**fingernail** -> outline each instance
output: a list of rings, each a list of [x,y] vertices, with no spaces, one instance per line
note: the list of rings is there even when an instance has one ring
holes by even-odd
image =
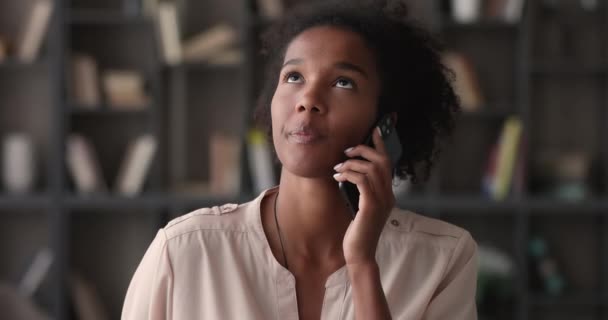
[[[332,168],[335,170],[336,170],[340,167],[341,167],[343,163],[340,163],[336,165]]]
[[[379,136],[382,137],[382,133],[380,128],[378,127],[376,127],[378,132]]]
[[[340,176],[341,174],[342,173],[337,173],[332,176],[335,178],[336,178]]]
[[[355,147],[351,147],[347,149],[346,148],[345,153],[347,153],[353,150],[354,148]]]

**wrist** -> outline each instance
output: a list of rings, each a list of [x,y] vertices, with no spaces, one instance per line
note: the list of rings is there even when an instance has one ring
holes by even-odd
[[[346,264],[349,277],[352,283],[359,279],[364,278],[375,277],[379,277],[379,266],[375,260],[369,260],[371,261],[366,261],[354,263],[348,263]]]

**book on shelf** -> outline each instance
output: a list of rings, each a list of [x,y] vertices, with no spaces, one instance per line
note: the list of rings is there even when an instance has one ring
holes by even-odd
[[[230,48],[230,46],[237,40],[237,33],[232,26],[222,23],[211,27],[201,32],[184,42],[182,51],[184,61],[203,61],[211,58]]]
[[[177,4],[170,2],[160,2],[157,7],[157,25],[164,62],[169,65],[178,65],[185,61],[188,62],[201,62],[205,61],[214,64],[219,64],[223,65],[241,63],[243,56],[241,51],[233,47],[238,40],[238,33],[233,26],[225,23],[220,23],[210,27],[189,38],[182,42],[181,38],[180,27],[178,16]]]
[[[478,111],[484,103],[484,99],[475,69],[472,62],[465,54],[454,51],[448,51],[443,54],[442,59],[447,68],[448,68],[454,72],[455,78],[453,84],[454,90],[460,100],[463,111],[468,112]]]
[[[524,171],[525,159],[524,155],[521,155],[523,150],[522,145],[522,132],[523,130],[521,120],[515,116],[511,116],[505,120],[497,142],[492,147],[489,154],[482,184],[484,192],[494,200],[503,200],[512,192],[514,187],[523,188],[522,183]]]
[[[258,12],[262,17],[269,19],[275,19],[280,17],[284,12],[284,5],[282,0],[257,0],[257,4]]]
[[[50,248],[44,247],[37,251],[30,265],[26,270],[19,283],[18,288],[19,293],[24,297],[30,298],[34,296],[43,281],[46,277],[54,260],[54,255]]]
[[[125,157],[119,170],[115,185],[115,189],[117,193],[127,196],[133,196],[141,193],[145,180],[157,149],[157,140],[152,134],[144,134],[133,141],[128,145]]]
[[[91,109],[99,109],[101,105],[101,97],[100,92],[98,67],[97,62],[94,57],[88,54],[80,53],[74,53],[71,57],[70,71],[71,93],[73,102],[78,108]]]
[[[74,181],[77,192],[81,194],[87,194],[107,191],[107,185],[103,177],[102,171],[94,148],[90,140],[81,134],[73,133],[68,136],[66,155],[68,169]]]
[[[144,109],[150,101],[145,92],[145,82],[144,78],[140,72],[132,70],[107,70],[103,72],[103,85],[105,97],[109,107],[113,109],[124,110]]]
[[[264,133],[259,128],[253,128],[249,130],[247,138],[247,147],[248,163],[254,190],[255,193],[259,193],[264,190],[275,185],[276,181],[272,160],[272,152],[266,138]]]
[[[96,288],[91,282],[78,273],[72,272],[69,277],[69,290],[74,312],[77,318],[81,320],[106,320],[110,319]]]
[[[165,63],[169,65],[176,65],[182,62],[182,51],[178,18],[177,6],[176,3],[163,1],[163,2],[158,3],[157,26],[160,38],[161,49]]]
[[[210,147],[209,151],[210,159],[210,166],[209,170],[210,182],[210,187],[211,193],[218,195],[235,195],[240,192],[241,172],[241,159],[240,155],[241,149],[241,139],[237,136],[230,135],[218,132],[215,132],[210,135]]]
[[[25,23],[16,42],[16,55],[17,59],[23,62],[29,63],[33,61],[37,58],[39,51],[47,31],[53,8],[53,1],[49,0],[33,0],[31,9],[28,11],[28,15],[25,19]]]
[[[237,65],[243,62],[244,58],[243,52],[237,48],[233,48],[219,53],[213,56],[208,59],[208,63],[212,65],[222,65],[224,66]]]

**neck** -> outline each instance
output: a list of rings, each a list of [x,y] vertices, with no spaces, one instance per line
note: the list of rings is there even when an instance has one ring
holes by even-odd
[[[344,235],[351,221],[351,216],[342,199],[337,183],[332,177],[304,178],[293,175],[285,170],[282,170],[276,209],[286,251],[288,251],[290,256],[295,256],[306,260],[321,261],[337,257],[342,257],[342,243]]]

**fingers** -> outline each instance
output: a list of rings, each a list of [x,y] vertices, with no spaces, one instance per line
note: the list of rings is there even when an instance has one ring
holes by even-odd
[[[380,167],[369,161],[350,159],[341,164],[340,164],[333,168],[342,175],[342,179],[344,179],[354,183],[360,182],[369,185],[370,189],[373,193],[379,192],[380,193],[385,192],[385,187],[386,183],[383,176],[384,172]]]

